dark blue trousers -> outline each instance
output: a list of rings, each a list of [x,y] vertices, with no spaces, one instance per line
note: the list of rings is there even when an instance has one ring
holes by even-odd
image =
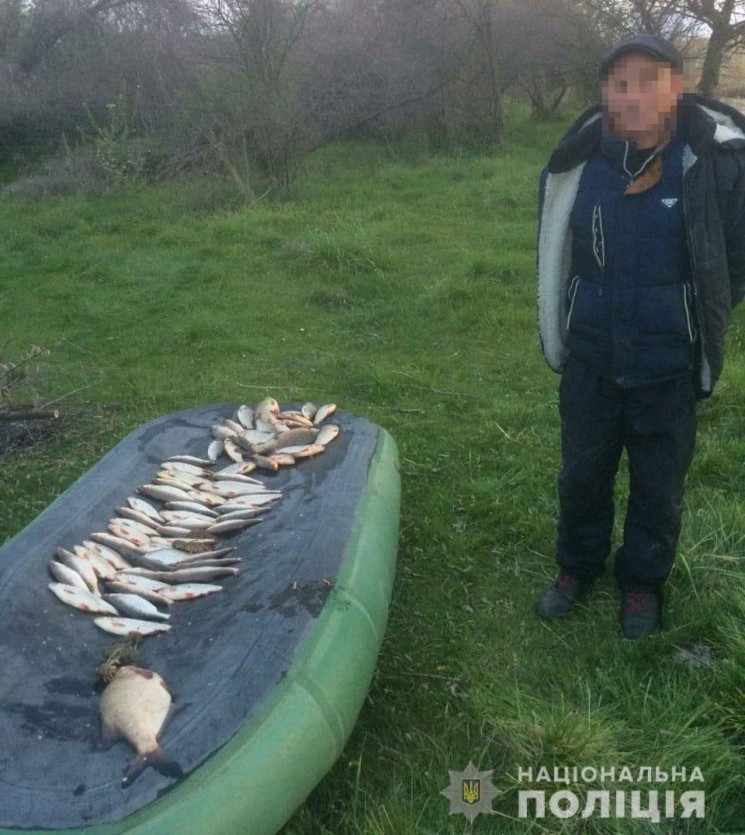
[[[692,376],[630,389],[621,388],[586,365],[570,358],[563,371],[559,388],[563,465],[558,479],[560,511],[557,534],[557,561],[561,569],[586,580],[601,575],[610,549],[614,515],[613,486],[623,448],[627,449],[630,483],[623,544],[615,556],[615,574],[622,591],[660,591],[673,566],[680,530],[685,477],[693,456],[696,428],[696,395]]]

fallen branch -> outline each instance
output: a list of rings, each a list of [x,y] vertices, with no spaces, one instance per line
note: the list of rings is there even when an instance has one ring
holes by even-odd
[[[20,421],[42,419],[58,419],[60,415],[59,410],[54,409],[52,410],[27,410],[29,411],[18,410],[0,411],[0,421]]]

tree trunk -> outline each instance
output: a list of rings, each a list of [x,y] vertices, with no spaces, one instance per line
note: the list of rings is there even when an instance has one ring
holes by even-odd
[[[728,29],[721,27],[712,28],[712,34],[708,44],[700,79],[697,86],[698,91],[709,96],[714,96],[720,77],[720,73],[724,55],[724,48],[727,42]]]

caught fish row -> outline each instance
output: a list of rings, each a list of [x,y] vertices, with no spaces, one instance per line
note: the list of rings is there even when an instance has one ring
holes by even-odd
[[[62,603],[95,615],[94,624],[104,631],[127,638],[158,634],[171,630],[169,609],[175,602],[192,600],[223,591],[221,586],[211,581],[240,574],[241,557],[233,555],[234,547],[219,547],[218,539],[259,523],[283,494],[248,474],[259,468],[270,473],[320,453],[340,434],[337,425],[321,425],[336,409],[334,403],[319,407],[307,402],[300,411],[282,411],[275,399],[266,398],[253,409],[243,404],[232,418],[213,426],[206,459],[178,454],[163,462],[151,483],[139,486],[108,522],[106,531],[95,532],[71,550],[59,547],[48,567],[55,581],[48,587]],[[127,770],[121,784],[128,785],[148,764],[176,777],[181,770],[165,756],[158,743],[172,700],[164,680],[152,671],[128,664],[118,665],[109,676],[100,706],[104,737],[112,741],[123,736],[138,754]],[[222,454],[233,460],[228,466],[213,469]]]
[[[338,426],[317,426],[337,408],[332,404],[318,408],[307,402],[300,411],[282,411],[274,398],[266,398],[253,409],[244,404],[237,410],[236,419],[212,427],[213,437],[207,460],[177,455],[163,462],[152,483],[137,487],[138,493],[165,505],[159,510],[143,498],[131,496],[109,521],[105,532],[91,533],[90,538],[70,551],[59,547],[49,569],[56,581],[48,587],[64,604],[103,616],[93,619],[97,627],[117,635],[151,635],[170,630],[169,615],[156,607],[178,600],[190,600],[222,588],[206,585],[206,581],[238,574],[241,557],[228,557],[233,548],[216,548],[216,538],[237,532],[260,522],[263,516],[282,493],[249,476],[263,458],[272,463],[264,469],[277,469],[283,459],[310,457],[339,435]],[[239,460],[218,470],[211,469],[218,455],[231,451],[231,444],[254,450],[252,460]],[[159,587],[146,589],[134,582],[136,577],[158,583]]]

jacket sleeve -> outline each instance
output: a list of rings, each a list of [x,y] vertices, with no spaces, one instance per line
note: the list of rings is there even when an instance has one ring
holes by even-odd
[[[730,277],[731,303],[733,308],[745,298],[745,149],[735,155],[737,173],[733,187],[728,196],[724,231],[727,259]]]

